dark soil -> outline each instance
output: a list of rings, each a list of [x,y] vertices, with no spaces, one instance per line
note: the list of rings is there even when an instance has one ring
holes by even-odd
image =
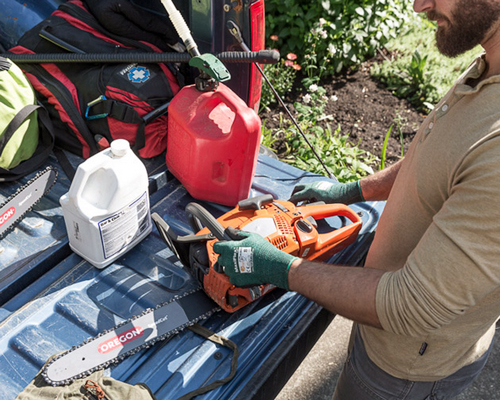
[[[386,155],[386,167],[401,159],[401,134],[403,142],[403,154],[406,154],[408,147],[425,115],[418,111],[407,101],[396,97],[383,85],[372,78],[369,73],[371,62],[366,62],[355,71],[351,71],[339,76],[332,77],[320,83],[327,91],[328,98],[333,95],[337,96],[337,101],[329,100],[325,110],[325,115],[331,115],[334,119],[323,123],[330,123],[333,131],[340,123],[342,135],[349,133],[350,142],[380,158],[382,154],[384,139],[391,125],[394,125],[388,143]],[[266,120],[266,126],[270,128],[279,126],[279,114],[287,114],[280,105],[273,103],[270,107],[270,111],[260,113],[262,120]],[[294,114],[293,103],[301,101],[305,92],[301,88],[296,88],[284,99],[285,103]],[[281,156],[284,150],[281,141],[277,139],[272,148]],[[300,82],[300,77],[296,80]]]

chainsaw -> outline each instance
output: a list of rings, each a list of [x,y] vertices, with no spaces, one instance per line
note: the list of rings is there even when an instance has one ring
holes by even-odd
[[[231,313],[241,308],[272,290],[275,286],[268,284],[245,288],[236,287],[230,283],[229,277],[223,273],[222,267],[217,263],[218,255],[213,249],[214,243],[219,240],[231,240],[225,233],[225,228],[230,227],[259,234],[265,238],[277,248],[290,254],[309,260],[323,261],[329,258],[355,241],[362,224],[361,218],[350,208],[342,204],[309,204],[302,206],[296,206],[288,201],[274,200],[272,195],[263,195],[239,202],[236,208],[216,219],[200,205],[196,203],[189,203],[186,208],[186,216],[196,234],[181,236],[176,235],[168,224],[157,214],[153,214],[152,218],[160,234],[170,249],[198,280],[205,292],[224,310]],[[320,221],[330,217],[340,217],[351,221],[340,228],[321,233],[319,227]]]
[[[232,313],[276,288],[269,284],[246,288],[238,288],[231,284],[228,277],[217,262],[218,255],[213,251],[213,244],[218,240],[232,240],[225,234],[225,229],[230,226],[239,229],[260,234],[279,249],[309,260],[325,260],[354,241],[361,227],[362,221],[354,211],[342,204],[310,204],[298,207],[289,201],[274,200],[271,195],[263,195],[239,202],[237,207],[217,219],[198,203],[189,203],[186,208],[186,215],[193,230],[199,233],[183,236],[177,235],[159,215],[154,213],[152,218],[162,238],[170,249],[200,282],[202,288],[185,293],[129,319],[110,329],[53,357],[44,367],[42,375],[46,382],[54,386],[65,385],[89,375],[96,370],[106,368],[141,350],[170,337],[223,309]],[[331,227],[326,221],[329,217],[339,217],[344,220],[341,227],[323,233],[324,225]]]

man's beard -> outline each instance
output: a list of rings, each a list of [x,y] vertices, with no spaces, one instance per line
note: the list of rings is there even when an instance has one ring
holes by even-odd
[[[451,17],[452,21],[445,16],[433,10],[428,12],[427,15],[430,20],[442,19],[446,22],[443,26],[439,26],[436,35],[437,46],[439,51],[444,55],[451,57],[457,56],[469,50],[482,43],[486,35],[491,28],[497,21],[500,16],[500,4],[490,0],[458,0],[452,13]]]

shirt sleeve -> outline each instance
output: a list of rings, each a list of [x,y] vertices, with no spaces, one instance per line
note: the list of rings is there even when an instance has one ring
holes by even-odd
[[[398,334],[416,336],[431,332],[451,323],[454,319],[475,306],[480,300],[499,287],[500,283],[500,138],[496,137],[482,143],[471,150],[459,164],[450,180],[449,196],[401,270],[384,273],[378,286],[376,296],[376,308],[383,329]]]

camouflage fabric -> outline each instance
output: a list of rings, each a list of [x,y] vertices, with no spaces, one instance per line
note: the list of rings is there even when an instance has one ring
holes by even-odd
[[[45,381],[40,371],[33,380],[16,398],[16,400],[64,400],[68,399],[75,400],[79,399],[84,400],[120,400],[124,399],[145,400],[157,400],[147,386],[141,383],[134,385],[128,384],[103,375],[103,371],[100,370],[83,379],[77,380],[69,385],[53,387]]]

